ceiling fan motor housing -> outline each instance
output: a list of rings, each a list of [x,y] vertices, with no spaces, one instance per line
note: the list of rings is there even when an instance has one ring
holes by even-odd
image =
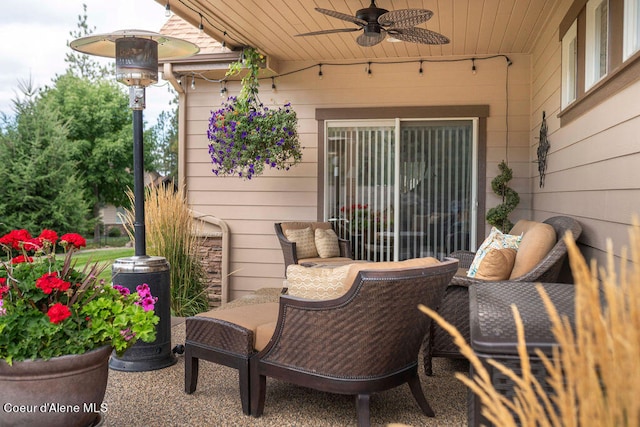
[[[370,7],[358,10],[356,13],[356,18],[363,20],[367,22],[367,26],[364,26],[365,33],[372,33],[370,32],[380,33],[382,28],[377,19],[382,15],[388,12],[388,10],[381,8],[376,7],[373,2]]]

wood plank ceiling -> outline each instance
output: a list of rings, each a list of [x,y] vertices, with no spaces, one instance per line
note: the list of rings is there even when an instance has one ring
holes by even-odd
[[[402,42],[391,43],[386,40],[373,47],[361,47],[354,41],[361,32],[353,32],[295,38],[296,34],[327,29],[350,28],[356,25],[316,12],[315,7],[330,9],[355,16],[356,10],[370,6],[369,0],[155,0],[164,8],[169,1],[171,11],[196,27],[202,23],[205,33],[229,47],[254,46],[276,60],[315,61],[329,61],[394,58],[416,58],[526,53],[530,52],[544,21],[553,13],[559,1],[549,0],[377,0],[376,6],[390,10],[413,8],[433,10],[434,14],[430,20],[418,26],[443,34],[451,40],[450,44],[436,46]]]

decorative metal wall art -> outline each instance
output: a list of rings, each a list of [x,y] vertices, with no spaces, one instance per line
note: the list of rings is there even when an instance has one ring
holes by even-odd
[[[540,128],[539,144],[537,149],[538,165],[538,169],[540,177],[539,185],[540,189],[544,187],[545,174],[547,165],[547,156],[549,149],[550,145],[549,141],[547,137],[547,131],[546,116],[543,110],[542,117],[542,122]]]

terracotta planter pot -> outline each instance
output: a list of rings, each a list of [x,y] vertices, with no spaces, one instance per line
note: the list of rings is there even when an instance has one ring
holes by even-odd
[[[70,355],[53,358],[49,360],[31,360],[20,362],[15,362],[10,367],[4,360],[0,361],[0,426],[4,427],[21,426],[80,427],[94,426],[101,419],[100,415],[101,407],[107,384],[109,356],[112,350],[110,346],[105,346],[80,355]]]

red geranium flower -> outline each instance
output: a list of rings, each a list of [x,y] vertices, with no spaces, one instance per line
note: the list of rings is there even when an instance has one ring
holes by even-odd
[[[66,319],[71,316],[71,312],[67,306],[63,304],[58,302],[49,308],[47,315],[50,319],[50,323],[58,324]]]
[[[23,242],[23,249],[27,251],[36,251],[42,248],[42,244],[40,240],[35,238],[31,238]]]
[[[65,248],[69,244],[78,249],[81,247],[86,247],[86,240],[80,235],[76,233],[69,233],[64,235],[60,239],[61,243]]]
[[[35,286],[40,289],[46,294],[51,294],[55,290],[65,291],[69,289],[70,283],[63,280],[58,277],[58,272],[54,272],[52,273],[47,273],[40,277],[36,282]]]
[[[52,246],[56,244],[58,237],[57,233],[56,232],[52,230],[44,229],[41,233],[37,239],[38,239],[44,246],[45,242],[49,242]]]
[[[22,229],[18,230],[13,230],[0,238],[0,244],[4,245],[9,246],[16,250],[21,250],[20,243],[30,240],[32,237],[26,229]]]
[[[11,259],[11,264],[18,264],[28,262],[30,263],[33,262],[33,258],[31,257],[25,257],[24,255],[20,255]]]

